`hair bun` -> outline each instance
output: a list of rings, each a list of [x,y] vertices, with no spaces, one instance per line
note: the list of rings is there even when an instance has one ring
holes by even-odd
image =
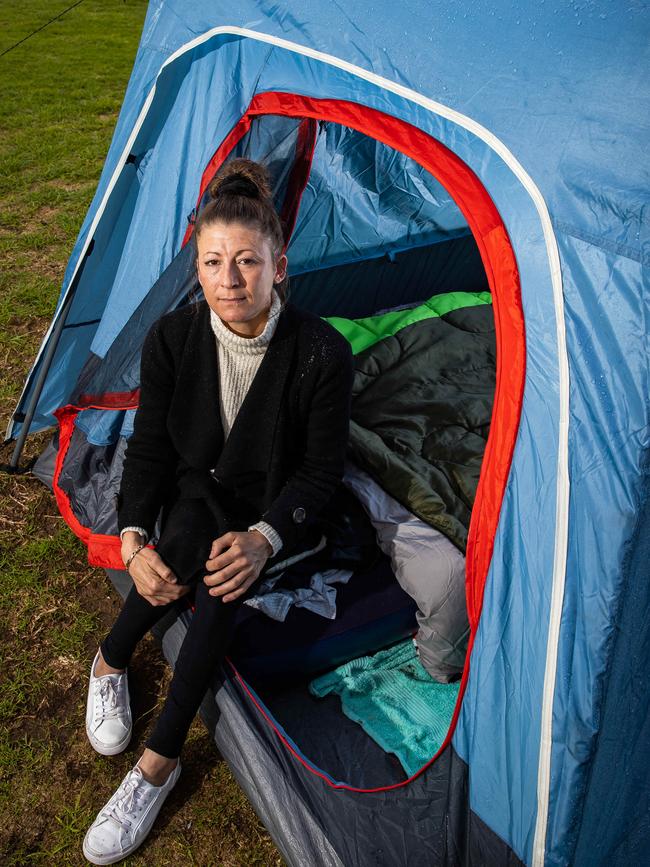
[[[223,180],[216,190],[217,195],[242,195],[251,198],[259,198],[259,190],[256,184],[246,177],[238,174],[234,174]]]
[[[237,158],[223,166],[209,186],[209,193],[213,199],[223,195],[243,196],[250,198],[270,199],[271,193],[268,171],[260,164],[244,158]]]

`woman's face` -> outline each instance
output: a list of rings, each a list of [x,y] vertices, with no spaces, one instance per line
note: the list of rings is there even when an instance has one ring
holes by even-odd
[[[251,337],[260,334],[266,324],[273,286],[283,280],[286,272],[287,261],[284,255],[275,261],[269,238],[258,229],[236,223],[230,224],[216,222],[204,226],[197,238],[197,262],[198,278],[209,306],[231,330],[243,336]]]

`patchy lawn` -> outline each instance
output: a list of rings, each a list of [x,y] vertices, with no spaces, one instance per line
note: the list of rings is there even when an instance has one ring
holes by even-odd
[[[147,638],[133,662],[134,723],[134,740],[125,754],[109,759],[96,754],[85,739],[84,722],[87,671],[98,641],[118,610],[118,600],[103,572],[88,567],[83,547],[62,522],[51,494],[32,476],[0,474],[0,862],[4,865],[84,865],[80,846],[87,827],[138,755],[169,675],[153,640]],[[26,375],[53,312],[68,256],[93,195],[133,63],[147,3],[142,0],[87,0],[0,59],[0,394],[0,422],[4,429],[20,393]],[[195,722],[184,755],[184,772],[140,854],[121,863],[135,865],[275,865],[283,862],[203,727]],[[72,4],[66,0],[27,0],[0,4],[0,53]],[[22,463],[39,453],[48,437],[44,433],[28,440]],[[7,463],[13,446],[2,446],[0,462]]]

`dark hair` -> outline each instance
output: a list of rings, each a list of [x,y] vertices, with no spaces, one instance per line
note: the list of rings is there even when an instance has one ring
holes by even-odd
[[[251,160],[238,158],[224,164],[208,187],[210,200],[201,211],[196,220],[193,233],[195,248],[198,236],[205,226],[218,222],[227,224],[238,223],[258,229],[270,240],[273,255],[276,259],[282,254],[284,247],[284,236],[279,217],[275,209],[271,195],[269,175],[265,167]],[[286,302],[288,294],[288,275],[284,280],[274,286],[282,303]]]

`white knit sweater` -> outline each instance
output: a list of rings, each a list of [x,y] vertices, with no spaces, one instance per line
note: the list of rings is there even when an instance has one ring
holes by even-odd
[[[273,289],[272,300],[267,322],[262,333],[255,337],[242,337],[232,332],[214,311],[210,310],[211,325],[217,341],[219,368],[219,400],[221,417],[225,439],[229,435],[236,417],[275,331],[281,307],[281,302],[277,292]]]
[[[232,332],[214,311],[210,310],[211,325],[217,341],[219,368],[219,403],[225,440],[229,435],[236,417],[253,380],[275,331],[282,303],[274,288],[267,322],[261,334],[256,337],[249,338],[240,336]],[[282,548],[282,541],[278,533],[267,522],[261,521],[247,529],[257,529],[267,538],[275,554]]]

